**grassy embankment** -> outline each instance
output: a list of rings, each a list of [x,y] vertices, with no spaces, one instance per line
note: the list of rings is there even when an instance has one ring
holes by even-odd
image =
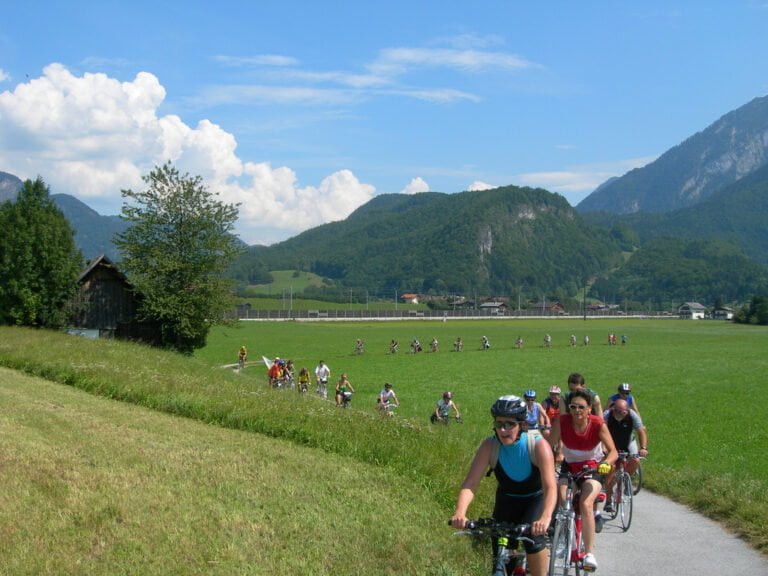
[[[230,551],[229,572],[248,573],[251,557],[240,548],[255,546],[268,555],[296,534],[306,534],[301,545],[282,550],[282,554],[306,559],[318,573],[357,573],[359,562],[375,562],[377,573],[466,573],[473,558],[466,545],[452,545],[444,521],[475,445],[487,432],[487,408],[498,394],[534,387],[542,394],[551,383],[563,385],[568,372],[578,370],[605,399],[620,381],[633,382],[649,432],[651,456],[646,465],[647,486],[689,504],[726,524],[764,552],[767,547],[765,493],[768,483],[762,449],[767,435],[765,429],[748,423],[764,423],[767,409],[763,402],[745,411],[747,400],[759,389],[766,369],[765,347],[768,332],[764,329],[707,322],[606,320],[594,321],[561,320],[555,321],[432,322],[352,324],[245,323],[239,328],[217,330],[195,360],[112,342],[89,342],[53,334],[4,328],[0,332],[0,364],[93,392],[221,426],[265,434],[287,440],[256,459],[255,464],[299,451],[303,462],[281,486],[293,487],[288,493],[258,490],[261,509],[246,498],[237,509],[243,518]],[[248,344],[252,359],[279,354],[311,369],[322,356],[337,375],[345,370],[358,391],[352,411],[339,411],[319,400],[264,390],[264,365],[249,366],[241,375],[217,367],[232,360],[240,343]],[[320,496],[315,514],[329,518],[327,529],[303,525],[287,504],[324,481],[320,464],[340,457],[340,474],[380,476],[364,483],[374,494],[383,488],[380,510],[354,500],[344,505],[349,480],[329,483],[328,495]],[[466,420],[463,426],[432,428],[424,422],[434,402],[445,387],[453,389]],[[374,398],[384,380],[392,380],[403,404],[396,420],[384,422],[373,416]],[[344,560],[332,549],[340,527],[357,532],[362,552]],[[404,354],[413,335],[426,343],[435,335],[441,340],[440,353]],[[133,546],[134,563],[152,553],[163,554],[160,537]],[[266,510],[275,526],[290,527],[268,540],[253,517]],[[188,546],[205,550],[199,557],[219,557],[221,544],[203,539]],[[609,329],[629,336],[629,346],[609,347],[604,344]],[[593,345],[571,349],[566,342],[571,331],[581,338],[587,329]],[[476,515],[487,513],[491,483],[487,481],[474,509]],[[160,517],[152,529],[180,531],[185,523]],[[205,457],[194,461],[195,474],[175,473],[186,478],[206,479]],[[351,354],[355,337],[365,338],[368,350],[362,357]],[[40,465],[29,452],[18,457],[32,475]],[[465,339],[465,353],[450,353],[450,343],[459,334]],[[402,343],[399,356],[386,355],[387,342],[394,337]],[[373,550],[394,545],[410,547],[396,554],[377,555]],[[539,345],[545,331],[553,334],[554,346],[546,351]],[[479,352],[479,338],[486,332],[494,348]],[[252,486],[260,471],[242,474],[244,487]],[[512,343],[519,334],[527,340],[524,350],[513,350]],[[146,491],[160,508],[162,487]],[[27,538],[19,539],[12,551],[35,547]],[[72,490],[77,478],[62,477],[62,491]],[[93,541],[99,529],[87,523],[82,530]],[[168,432],[169,452],[184,451]],[[187,502],[176,499],[179,518],[185,518]],[[215,427],[202,427],[201,436],[224,433]],[[269,444],[261,436],[245,435],[249,442]],[[61,504],[54,499],[47,504],[51,516]],[[213,509],[227,515],[226,498]],[[89,475],[93,467],[82,466],[76,477]],[[121,529],[131,532],[132,525],[120,520]],[[283,448],[297,444],[315,449]]]

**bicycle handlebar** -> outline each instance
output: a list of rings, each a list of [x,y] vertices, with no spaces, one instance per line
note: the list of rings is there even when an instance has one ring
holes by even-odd
[[[503,534],[515,539],[528,540],[524,537],[531,534],[531,524],[518,524],[510,522],[498,521],[492,518],[479,518],[475,520],[468,520],[465,525],[464,530],[470,533],[483,533],[483,529],[496,534]],[[452,525],[450,520],[448,520],[448,526]]]

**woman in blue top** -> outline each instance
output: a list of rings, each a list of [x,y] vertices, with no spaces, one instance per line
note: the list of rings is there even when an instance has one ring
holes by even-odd
[[[531,525],[533,543],[525,542],[531,576],[545,576],[548,568],[548,554],[545,535],[555,508],[557,499],[553,453],[549,444],[537,434],[530,443],[522,427],[527,411],[526,406],[518,396],[502,396],[491,406],[494,434],[483,441],[479,447],[459,492],[456,508],[450,524],[458,529],[464,528],[467,521],[467,511],[482,477],[491,466],[498,482],[493,517],[497,521],[517,523],[527,523]],[[498,459],[493,463],[494,445],[498,445]],[[535,454],[529,454],[529,446],[533,446]]]
[[[549,418],[542,406],[536,400],[536,392],[532,388],[525,391],[524,397],[526,402],[526,424],[528,430],[538,430],[545,431],[550,429],[550,425]]]

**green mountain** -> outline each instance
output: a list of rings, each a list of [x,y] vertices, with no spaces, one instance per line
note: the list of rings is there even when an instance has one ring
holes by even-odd
[[[509,186],[486,191],[446,194],[433,192],[414,195],[380,195],[355,211],[344,221],[322,225],[283,242],[267,247],[252,247],[244,257],[245,261],[262,263],[267,269],[302,269],[333,279],[346,286],[445,294],[451,292],[508,295],[520,290],[576,293],[587,279],[619,262],[620,250],[607,233],[587,224],[563,197],[544,190]]]
[[[656,239],[665,237],[685,239],[717,239],[739,246],[749,258],[764,265],[768,264],[768,164],[734,183],[719,190],[695,206],[666,213],[641,213],[622,215],[603,213],[583,213],[585,220],[600,228],[629,229],[637,236],[639,245],[644,245]]]
[[[120,261],[119,252],[113,242],[114,235],[126,229],[127,224],[117,215],[107,216],[101,215],[76,198],[66,194],[52,194],[51,198],[69,221],[75,232],[75,241],[87,262],[102,253],[115,262]]]
[[[694,205],[708,198],[721,188],[728,186],[768,163],[768,96],[758,98],[725,115],[705,129],[664,153],[652,163],[606,182],[577,205],[579,212],[603,211],[621,214],[641,212],[666,212]]]

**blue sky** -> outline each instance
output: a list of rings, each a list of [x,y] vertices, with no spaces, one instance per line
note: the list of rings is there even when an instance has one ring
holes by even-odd
[[[381,193],[456,192],[506,185],[539,186],[562,195],[574,206],[606,179],[645,164],[739,106],[768,93],[768,0],[601,2],[552,1],[388,2],[332,1],[104,2],[29,0],[4,4],[0,19],[0,169],[26,179],[42,175],[53,193],[72,193],[102,214],[118,214],[122,204],[120,189],[141,189],[141,175],[170,159],[183,172],[198,175],[225,201],[241,203],[238,233],[248,243],[272,243],[319,224],[344,218],[359,206]]]

